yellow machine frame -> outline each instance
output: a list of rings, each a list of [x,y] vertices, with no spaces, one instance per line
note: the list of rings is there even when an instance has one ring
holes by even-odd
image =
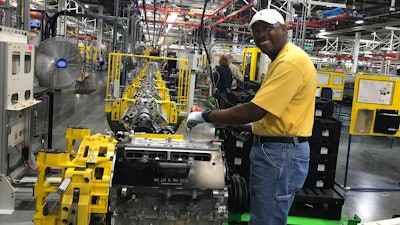
[[[256,74],[257,70],[257,61],[259,61],[261,56],[261,51],[259,48],[255,47],[250,47],[252,48],[245,48],[243,54],[243,63],[240,69],[241,69],[242,74],[245,74],[246,67],[249,63],[250,67],[249,74],[249,80],[252,81],[256,81],[260,83],[262,79],[261,74],[260,74]],[[260,62],[260,67],[258,70],[259,73],[262,71],[262,66]]]
[[[157,61],[168,59],[180,61],[179,62],[180,67],[178,71],[178,86],[177,107],[178,113],[188,111],[189,92],[190,78],[190,71],[188,67],[188,59],[176,58],[170,58],[150,56],[139,55],[118,53],[110,53],[108,59],[108,74],[106,86],[106,98],[105,96],[106,103],[105,108],[105,112],[111,112],[113,106],[114,98],[111,91],[111,84],[116,80],[120,81],[121,77],[122,66],[124,57],[134,57],[138,58],[145,59],[147,64],[150,60]],[[159,86],[160,89],[165,86],[165,84]],[[162,79],[159,79],[158,83],[162,83]],[[143,73],[146,71],[142,71]],[[132,83],[135,84],[135,82]]]
[[[108,211],[108,201],[109,189],[111,177],[112,161],[117,141],[110,136],[97,134],[91,136],[86,134],[89,130],[85,128],[68,128],[67,133],[67,149],[72,149],[72,144],[79,139],[83,139],[75,157],[71,159],[71,152],[51,151],[43,152],[39,152],[37,157],[38,171],[38,176],[34,191],[34,195],[36,198],[36,212],[34,216],[34,225],[62,224],[89,224],[91,218],[96,217],[101,220],[105,220],[105,215]],[[49,182],[49,175],[51,170],[58,170],[62,181],[70,181],[64,188],[60,188],[64,183],[53,183]],[[56,202],[52,204],[46,199],[51,193],[58,193],[60,196]],[[59,200],[60,204],[57,204]]]

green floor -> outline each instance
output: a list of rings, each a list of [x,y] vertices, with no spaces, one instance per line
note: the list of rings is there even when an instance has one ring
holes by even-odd
[[[355,215],[353,219],[349,219],[344,215],[343,214],[341,220],[331,220],[315,218],[297,217],[293,216],[289,216],[288,219],[288,225],[356,225],[361,222],[361,219],[357,216]],[[230,223],[229,221],[229,225],[240,224],[240,222],[247,222],[251,219],[249,214],[231,214],[229,217]]]

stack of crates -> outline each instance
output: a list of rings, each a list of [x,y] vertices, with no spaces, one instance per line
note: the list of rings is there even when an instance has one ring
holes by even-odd
[[[306,187],[315,188],[319,188],[330,189],[334,187],[337,158],[338,151],[340,138],[341,125],[341,121],[332,118],[332,114],[324,114],[331,117],[315,117],[312,136],[309,141],[310,145],[310,161],[308,175],[305,185]]]
[[[345,199],[334,189],[335,181],[336,166],[339,146],[341,127],[341,122],[333,118],[334,104],[332,100],[324,98],[316,98],[315,115],[312,136],[309,141],[310,145],[310,159],[308,175],[302,190],[296,193],[295,200],[291,210],[291,215],[297,215],[304,214],[306,208],[312,206],[312,213],[305,215],[305,216],[332,219],[340,219],[341,215],[341,209]],[[319,213],[315,213],[317,209],[321,209]]]
[[[227,162],[228,167],[229,171],[228,172],[232,175],[234,174],[242,176],[248,184],[249,180],[250,161],[249,156],[253,143],[254,137],[252,133],[248,131],[228,129],[223,129],[224,137],[224,144],[223,146],[225,154],[224,155]]]

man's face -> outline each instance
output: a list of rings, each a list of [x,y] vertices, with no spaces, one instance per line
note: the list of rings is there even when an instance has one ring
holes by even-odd
[[[252,25],[251,29],[254,40],[257,47],[264,53],[268,55],[271,59],[276,57],[276,56],[286,43],[286,31],[282,25],[278,23],[274,24],[270,24],[263,21],[257,21]]]

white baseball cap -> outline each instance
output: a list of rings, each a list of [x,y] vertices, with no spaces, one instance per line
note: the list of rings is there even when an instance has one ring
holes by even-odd
[[[251,22],[250,22],[249,26],[250,30],[252,26],[255,22],[259,21],[263,21],[266,22],[270,24],[281,23],[279,24],[284,24],[284,19],[282,15],[276,10],[272,9],[265,9],[258,11],[252,18]]]

